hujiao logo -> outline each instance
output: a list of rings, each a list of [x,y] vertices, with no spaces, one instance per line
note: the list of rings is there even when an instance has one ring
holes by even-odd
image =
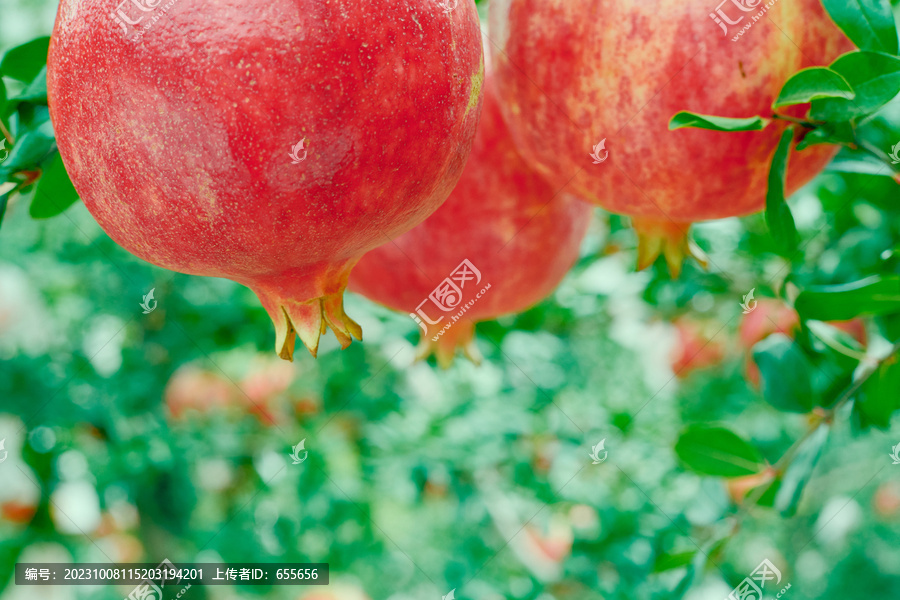
[[[736,20],[732,20],[729,14],[725,13],[724,5],[731,3],[738,9],[744,13],[753,12],[762,2],[762,0],[723,0],[709,16],[722,28],[724,35],[728,36],[728,28],[725,24],[732,25],[736,25],[743,21],[745,16],[729,7],[729,11],[733,14],[740,15]]]
[[[444,319],[444,314],[433,320],[428,312],[435,315],[434,311],[425,311],[424,305],[429,302],[440,311],[444,313],[456,312],[436,335],[435,340],[447,330],[491,287],[489,283],[476,293],[466,292],[470,299],[463,305],[464,291],[469,283],[469,290],[481,283],[483,274],[468,259],[464,259],[429,295],[416,308],[416,312],[408,314],[418,324],[425,334],[428,334],[428,325],[439,325]]]

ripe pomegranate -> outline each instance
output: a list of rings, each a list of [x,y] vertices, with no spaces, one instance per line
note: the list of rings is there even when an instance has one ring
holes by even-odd
[[[630,215],[639,238],[639,268],[647,267],[662,253],[676,275],[687,251],[687,230],[691,222],[748,214],[763,209],[770,160],[786,123],[777,121],[761,132],[726,133],[695,129],[667,130],[671,117],[681,110],[732,117],[771,114],[771,105],[787,78],[800,68],[828,63],[852,46],[831,22],[818,0],[777,2],[766,11],[760,0],[745,0],[743,4],[766,14],[736,41],[732,41],[739,27],[751,22],[757,11],[743,12],[730,2],[721,8],[731,20],[743,19],[727,36],[708,16],[716,5],[708,0],[565,0],[500,0],[489,4],[491,39],[498,44],[496,75],[504,115],[517,146],[529,164],[553,183],[613,212]],[[837,150],[816,145],[790,158],[788,191],[795,190],[821,170]],[[784,114],[799,117],[805,110],[796,106]]]
[[[351,278],[351,289],[374,301],[405,312],[417,319],[423,329],[421,354],[435,353],[441,366],[448,365],[458,347],[477,362],[478,356],[473,339],[475,322],[523,310],[543,299],[555,288],[577,258],[579,246],[589,223],[590,207],[569,195],[560,195],[526,165],[515,150],[502,119],[489,73],[486,79],[483,112],[470,159],[456,188],[443,206],[417,228],[363,256]]]
[[[121,4],[110,17],[111,4],[97,0],[61,0],[48,57],[48,91],[50,111],[64,163],[89,211],[113,240],[145,260],[179,272],[228,278],[252,288],[275,323],[277,353],[292,360],[296,333],[315,357],[321,332],[330,327],[344,347],[361,335],[360,327],[344,314],[342,296],[352,266],[363,253],[417,225],[441,205],[452,189],[466,162],[479,117],[483,69],[479,23],[474,1],[464,0],[450,13],[434,0],[394,0],[372,3],[343,0],[246,0],[238,5],[210,0],[169,3],[162,12],[159,0]]]
[[[745,366],[746,378],[752,386],[759,387],[760,381],[760,372],[752,357],[752,349],[754,345],[774,333],[781,333],[793,339],[800,328],[800,322],[799,317],[795,310],[780,300],[767,298],[758,299],[755,309],[744,316],[739,328],[739,338],[745,351]],[[867,344],[867,337],[865,323],[862,319],[854,319],[849,321],[836,321],[829,324],[847,333],[863,345]]]

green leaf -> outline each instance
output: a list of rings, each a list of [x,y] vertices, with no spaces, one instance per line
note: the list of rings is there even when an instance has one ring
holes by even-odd
[[[45,66],[29,85],[26,89],[16,96],[9,98],[7,109],[12,112],[19,103],[25,102],[47,105],[47,91],[46,68]]]
[[[814,319],[824,321],[843,321],[866,315],[881,315],[900,312],[900,276],[887,275],[885,276],[873,276],[859,281],[841,285],[819,286],[812,286],[802,291],[795,300],[795,309],[806,319]]]
[[[835,172],[856,173],[880,176],[893,177],[894,173],[886,164],[868,152],[843,148],[827,167],[827,171]]]
[[[2,222],[8,205],[8,200],[12,192],[7,192],[5,193],[0,193],[0,226],[2,226]]]
[[[46,64],[50,37],[42,37],[30,41],[7,51],[0,62],[0,74],[27,83],[31,82]]]
[[[893,413],[900,408],[900,364],[895,357],[882,364],[863,385],[854,404],[854,414],[862,428],[877,427],[883,429],[889,428]]]
[[[654,565],[653,572],[657,573],[689,566],[697,553],[696,551],[687,551],[685,552],[671,554],[667,553],[657,556]]]
[[[833,350],[845,356],[849,356],[857,358],[865,352],[863,346],[847,332],[825,322],[814,320],[807,320],[806,325],[810,331],[827,346]]]
[[[825,9],[838,26],[856,46],[863,50],[871,50],[894,54],[898,54],[898,36],[890,2],[886,0],[822,0]]]
[[[39,219],[52,217],[61,213],[78,200],[78,195],[64,167],[60,154],[56,153],[49,162],[37,184],[34,196],[30,206],[29,213],[32,218]]]
[[[814,404],[811,382],[812,372],[812,365],[801,349],[793,340],[782,334],[773,334],[755,345],[753,349],[753,358],[760,370],[763,397],[773,406],[781,411],[805,413],[810,411]]]
[[[765,218],[772,236],[785,253],[793,252],[797,248],[798,240],[797,232],[793,217],[785,197],[786,174],[788,159],[794,132],[793,127],[788,127],[783,133],[773,157],[768,178],[768,183]]]
[[[798,142],[795,150],[800,151],[811,146],[821,144],[850,144],[855,143],[853,129],[849,122],[824,122],[815,129],[809,131],[805,131],[802,137]]]
[[[702,425],[693,425],[682,433],[675,447],[676,453],[689,469],[702,474],[726,477],[738,477],[756,473],[765,468],[765,462],[758,450],[749,443],[727,429]]]
[[[718,131],[754,131],[764,129],[771,120],[757,116],[748,118],[731,118],[703,115],[682,111],[673,116],[669,124],[669,129],[673,130],[681,128],[690,127]]]
[[[18,139],[10,152],[8,159],[2,165],[5,171],[15,171],[35,168],[54,150],[55,141],[52,135],[52,129],[48,126],[27,132]]]
[[[784,474],[780,479],[780,483],[775,494],[774,507],[781,512],[783,516],[794,516],[803,491],[810,479],[826,445],[830,431],[828,425],[821,425],[809,437],[802,442],[790,462]]]
[[[777,475],[774,480],[767,484],[763,484],[767,486],[765,490],[759,498],[756,503],[757,506],[766,507],[774,507],[775,503],[775,499],[782,483],[782,477]],[[756,488],[747,493],[748,497],[753,494]]]
[[[824,67],[812,67],[797,72],[785,83],[777,99],[773,104],[773,109],[785,106],[808,103],[815,99],[830,98],[840,98],[851,99],[855,97],[855,93],[846,80],[836,72]]]
[[[812,100],[810,115],[813,119],[829,121],[844,121],[873,113],[900,93],[900,59],[886,54],[865,51],[846,53],[830,64],[830,69],[840,74],[850,85],[856,93],[855,99],[832,98]]]

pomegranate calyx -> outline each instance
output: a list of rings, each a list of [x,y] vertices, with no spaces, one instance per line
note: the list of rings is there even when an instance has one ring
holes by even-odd
[[[475,323],[471,321],[461,321],[454,324],[453,328],[448,330],[434,341],[433,336],[423,335],[417,348],[416,360],[425,360],[430,356],[434,355],[439,366],[443,369],[447,369],[452,365],[457,349],[461,350],[465,357],[477,365],[481,364],[483,358],[474,341],[475,329]]]
[[[642,217],[632,217],[632,226],[636,231],[638,239],[638,270],[642,270],[652,265],[660,255],[664,257],[673,278],[678,278],[681,272],[684,259],[688,257],[693,258],[705,268],[708,266],[705,253],[689,239],[690,223],[678,223],[668,220],[660,220]]]
[[[301,302],[288,299],[275,300],[271,303],[265,300],[263,303],[272,318],[276,331],[275,349],[281,359],[292,361],[297,336],[315,359],[317,355],[320,336],[331,329],[344,350],[351,344],[353,337],[362,342],[362,328],[346,314],[343,308],[343,289],[336,293]]]

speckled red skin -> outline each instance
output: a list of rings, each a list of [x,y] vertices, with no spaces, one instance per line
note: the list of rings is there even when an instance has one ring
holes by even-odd
[[[736,42],[731,39],[740,26],[732,26],[728,37],[710,17],[720,0],[493,0],[490,6],[490,38],[503,52],[494,52],[496,74],[504,114],[518,148],[529,163],[557,186],[567,185],[578,195],[613,212],[636,216],[645,229],[654,230],[659,222],[685,230],[690,222],[749,214],[763,209],[770,161],[785,123],[777,121],[761,132],[725,133],[694,129],[667,130],[671,116],[682,110],[728,117],[772,115],[771,105],[784,82],[800,68],[826,64],[853,47],[826,15],[819,0],[780,0]],[[791,156],[787,187],[793,191],[816,175],[837,151],[832,147],[816,146]],[[609,160],[596,166],[588,154],[605,137]],[[742,14],[730,2],[723,8],[732,20]],[[803,115],[805,107],[784,114]]]
[[[459,345],[475,358],[472,342],[475,322],[525,310],[548,296],[559,283],[578,257],[579,247],[590,221],[591,206],[568,194],[560,194],[527,166],[515,149],[504,122],[489,73],[485,85],[484,108],[470,159],[457,186],[446,203],[423,223],[411,231],[365,255],[351,274],[350,289],[372,300],[404,313],[413,313],[443,279],[449,276],[465,258],[481,272],[483,279],[478,286],[464,289],[464,300],[468,301],[487,284],[492,285],[435,344],[431,339],[441,327],[433,324],[422,338],[423,350],[436,352],[439,362],[447,364]]]
[[[314,355],[320,330],[329,324],[345,345],[359,328],[343,314],[341,299],[350,268],[363,253],[415,226],[440,206],[454,186],[468,157],[480,110],[483,59],[478,19],[473,0],[462,0],[449,15],[437,0],[388,0],[377,2],[302,0],[179,0],[134,43],[109,16],[116,7],[106,0],[62,0],[47,61],[50,110],[64,163],[89,211],[116,242],[146,261],[180,272],[229,278],[253,288],[274,320],[277,332],[276,348],[285,359],[292,355],[295,328]],[[291,164],[290,149],[305,137],[308,156],[301,164]],[[130,19],[141,13],[128,4]],[[139,27],[158,14],[151,11]]]

